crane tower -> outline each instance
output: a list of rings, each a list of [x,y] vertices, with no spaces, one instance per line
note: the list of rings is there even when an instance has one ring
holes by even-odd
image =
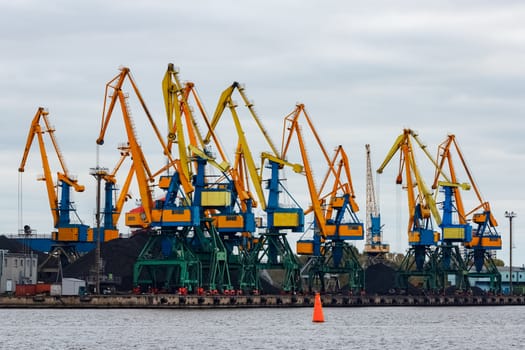
[[[367,255],[370,264],[380,259],[384,258],[384,255],[389,252],[389,245],[382,242],[382,229],[378,205],[376,201],[370,153],[370,144],[365,144],[366,152],[366,163],[367,167],[366,172],[366,241],[364,251]]]

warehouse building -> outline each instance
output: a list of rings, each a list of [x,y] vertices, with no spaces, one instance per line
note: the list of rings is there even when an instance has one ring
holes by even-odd
[[[37,284],[38,256],[32,253],[28,254],[18,253],[10,253],[6,250],[0,250],[0,293],[14,292],[17,284]]]

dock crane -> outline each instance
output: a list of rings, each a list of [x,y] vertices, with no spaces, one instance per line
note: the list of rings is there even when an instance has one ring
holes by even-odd
[[[142,202],[141,207],[126,214],[126,224],[131,227],[143,229],[149,233],[149,237],[134,266],[134,285],[142,289],[150,287],[154,290],[178,291],[184,293],[208,290],[214,292],[232,289],[227,264],[225,249],[211,219],[204,216],[201,198],[206,191],[204,166],[208,160],[187,157],[187,163],[183,163],[180,159],[173,159],[171,152],[154,122],[128,69],[124,67],[118,76],[109,82],[106,87],[106,99],[102,125],[98,143],[103,143],[103,137],[114,107],[118,100],[121,107],[127,134],[129,148],[133,161],[133,170],[138,183]],[[144,110],[161,146],[161,150],[167,159],[167,164],[155,173],[151,172],[141,148],[138,144],[123,88],[124,81],[129,81]],[[164,199],[153,199],[150,186],[158,178],[158,188],[165,191]],[[180,99],[177,95],[171,106],[182,116]],[[176,141],[181,149],[186,150],[180,137]],[[177,118],[176,127],[181,130],[180,118]],[[191,170],[190,161],[197,164],[195,170]],[[174,172],[161,175],[165,170]],[[167,110],[169,114],[175,110]]]
[[[308,272],[308,284],[311,291],[316,278],[321,284],[321,290],[325,292],[325,276],[336,277],[338,283],[340,274],[348,276],[349,289],[353,292],[361,292],[364,288],[364,272],[359,262],[356,248],[347,242],[363,239],[363,225],[357,216],[359,208],[356,201],[352,182],[348,157],[342,145],[337,147],[334,156],[330,157],[323,144],[303,104],[297,104],[295,109],[284,118],[282,149],[280,157],[285,159],[288,155],[293,139],[296,139],[306,180],[311,202],[311,207],[305,210],[305,215],[313,211],[314,221],[314,231],[313,240],[300,239],[297,244],[297,252],[301,255],[306,255],[310,258],[303,270]],[[327,170],[320,187],[316,186],[312,164],[309,158],[306,139],[302,125],[301,120],[305,121],[327,166]]]
[[[139,189],[141,204],[139,208],[132,210],[125,215],[125,225],[135,229],[150,230],[155,221],[159,221],[163,215],[163,210],[162,206],[155,206],[152,193],[152,186],[155,180],[154,175],[151,170],[137,138],[136,132],[129,108],[128,100],[128,96],[123,90],[123,86],[128,80],[156,134],[158,139],[163,148],[164,153],[169,157],[171,156],[163,142],[162,137],[156,126],[135,82],[131,75],[130,69],[126,67],[120,68],[120,73],[108,82],[105,89],[105,96],[102,114],[101,130],[96,142],[99,145],[103,145],[106,132],[115,108],[119,103],[127,137],[127,151],[131,156],[132,162],[126,183],[127,187],[132,178],[135,178]],[[107,182],[109,188],[113,182],[111,176]],[[149,286],[154,285],[153,277],[149,279]],[[143,267],[136,264],[135,269],[141,271]],[[175,164],[173,159],[169,159],[169,165]],[[184,212],[178,215],[179,218],[188,214]],[[137,272],[135,270],[134,279],[136,284],[137,276]],[[156,236],[153,233],[148,243]],[[155,270],[154,265],[151,270]],[[175,218],[170,217],[171,221]]]
[[[447,178],[439,184],[446,197],[442,203],[443,217],[439,212],[437,204],[433,194],[424,181],[416,162],[413,139],[431,162],[433,167],[438,166],[424,145],[413,130],[405,129],[398,138],[377,171],[380,174],[396,152],[400,152],[400,167],[396,182],[400,186],[403,182],[403,170],[405,170],[406,186],[408,197],[409,222],[408,231],[409,249],[398,271],[397,278],[397,286],[402,289],[408,288],[409,279],[413,277],[418,278],[426,289],[434,292],[446,287],[449,275],[454,275],[456,289],[467,289],[469,285],[466,269],[466,265],[459,251],[459,247],[454,243],[468,240],[471,233],[471,227],[461,222],[455,224],[453,215],[455,211],[453,199],[453,194],[461,189],[467,190],[469,185],[454,183]],[[441,229],[442,233],[434,231],[432,218]]]
[[[223,147],[213,129],[199,96],[196,91],[195,84],[191,82],[181,83],[178,73],[173,64],[169,64],[168,69],[163,80],[163,89],[166,109],[168,117],[168,145],[177,144],[179,157],[188,178],[197,172],[199,159],[212,167],[207,167],[209,174],[214,168],[217,174],[213,180],[211,174],[206,176],[206,189],[202,192],[203,200],[200,204],[206,208],[206,215],[211,216],[220,234],[227,235],[233,233],[244,232],[243,237],[249,237],[255,228],[255,220],[252,209],[257,206],[257,202],[244,181],[242,162],[236,154],[235,165],[231,166]],[[198,127],[199,123],[190,105],[190,96],[196,106],[207,131],[206,140],[202,135]],[[214,150],[218,151],[219,159],[215,158]]]
[[[126,80],[129,80],[150,122],[154,125],[153,120],[149,112],[135,82],[132,77],[129,68],[122,67],[119,74],[106,84],[100,134],[95,142],[99,145],[103,145],[105,134],[115,107],[118,102],[120,104],[128,141],[127,142],[131,156],[135,177],[137,181],[141,199],[143,211],[139,213],[126,213],[126,225],[132,227],[140,227],[147,228],[152,221],[153,200],[150,186],[155,180],[137,139],[135,128],[131,116],[127,99],[127,95],[123,92],[122,87]],[[155,125],[154,128],[159,139],[160,133]]]
[[[245,187],[236,166],[231,167],[207,116],[193,83],[189,82],[181,84],[178,73],[173,64],[169,64],[163,80],[163,88],[166,110],[168,118],[169,140],[172,145],[177,145],[182,171],[192,178],[194,187],[192,205],[198,211],[202,221],[206,223],[208,234],[216,239],[212,260],[217,262],[208,264],[220,266],[218,274],[219,279],[229,280],[220,287],[219,291],[231,291],[231,286],[228,269],[234,266],[234,262],[239,260],[235,248],[246,249],[252,233],[255,229],[255,219],[252,209],[256,204],[253,197]],[[205,141],[198,127],[199,122],[190,105],[190,96],[200,113],[200,121],[203,121],[207,129],[208,137]],[[220,160],[216,161],[212,151],[212,146],[219,152]]]
[[[252,102],[250,102],[241,84],[235,82],[224,90],[220,97],[211,122],[211,129],[215,130],[225,110],[229,109],[237,135],[236,158],[234,169],[238,169],[239,178],[245,177],[243,181],[245,185],[252,184],[262,210],[266,213],[267,219],[266,225],[258,225],[263,230],[255,240],[254,247],[243,256],[242,271],[240,279],[241,289],[259,292],[260,288],[259,278],[262,270],[282,269],[284,273],[282,284],[282,290],[289,292],[301,290],[299,262],[288,243],[287,231],[302,232],[304,225],[304,214],[299,206],[295,201],[296,207],[284,207],[281,202],[281,194],[284,192],[288,194],[280,179],[280,170],[286,167],[290,167],[296,171],[302,171],[302,167],[290,163],[280,158],[277,149],[268,134],[255,110]],[[254,157],[237,111],[237,104],[231,99],[235,91],[240,95],[259,131],[271,151],[261,153],[261,168],[257,167]],[[263,180],[263,169],[267,166],[270,170],[270,176],[269,180]],[[263,183],[265,183],[268,190],[268,200],[264,194]],[[209,139],[211,133],[207,133],[205,140]]]
[[[454,159],[458,157],[475,195],[478,203],[474,208],[467,211],[460,191],[454,191],[454,197],[460,222],[466,225],[469,221],[477,226],[472,230],[472,234],[461,241],[467,250],[466,258],[468,273],[468,277],[488,279],[489,281],[490,290],[496,293],[501,292],[501,275],[496,266],[492,257],[492,252],[496,250],[500,250],[502,245],[501,237],[497,230],[498,223],[494,216],[489,203],[484,200],[457,142],[455,135],[449,134],[445,140],[438,147],[438,151],[436,159],[438,166],[436,169],[433,187],[437,187],[441,179],[446,176],[445,172],[453,183],[458,183],[458,173],[454,165]]]
[[[84,224],[78,216],[71,198],[71,189],[81,193],[86,189],[69,173],[55,136],[55,130],[51,125],[48,117],[49,113],[44,107],[39,107],[31,122],[24,152],[18,171],[23,173],[35,136],[38,142],[43,170],[43,176],[37,180],[45,181],[48,200],[53,220],[53,225],[56,230],[52,233],[50,242],[39,240],[25,240],[26,243],[38,250],[48,250],[49,258],[42,262],[39,267],[40,272],[48,261],[50,257],[54,256],[58,257],[60,265],[57,269],[48,267],[45,272],[58,273],[61,267],[74,262],[80,255],[78,245],[85,245],[94,240],[88,234],[89,226]],[[61,168],[54,180],[44,140],[44,133],[49,136]],[[72,222],[72,214],[76,217],[79,223]],[[60,191],[60,202],[57,196]]]
[[[366,234],[366,241],[364,251],[367,255],[371,264],[375,261],[384,259],[384,255],[390,252],[390,246],[382,241],[382,228],[380,215],[378,205],[376,201],[376,194],[374,188],[374,182],[371,162],[370,145],[366,143],[365,147],[366,151]]]

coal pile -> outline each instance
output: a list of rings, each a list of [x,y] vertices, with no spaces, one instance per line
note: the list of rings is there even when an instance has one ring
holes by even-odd
[[[9,253],[16,253],[27,254],[32,253],[38,255],[38,264],[41,264],[48,256],[47,254],[37,251],[30,249],[32,248],[21,243],[15,239],[9,238],[4,235],[0,235],[0,249],[4,250],[8,250]]]
[[[130,292],[133,288],[133,266],[148,239],[148,232],[141,232],[133,235],[129,238],[123,238],[112,240],[101,245],[101,256],[104,266],[103,274],[106,275],[112,274],[115,278],[121,278],[121,284],[116,286],[117,291],[122,292]],[[63,268],[63,276],[66,277],[85,279],[89,276],[94,276],[95,257],[96,251],[92,250],[78,259],[73,263],[68,265]],[[263,273],[260,280],[260,286],[264,294],[277,294],[281,291],[268,273]],[[237,278],[236,272],[231,272],[231,280],[234,285]]]
[[[101,256],[104,266],[104,275],[112,274],[116,278],[121,278],[121,284],[115,287],[120,291],[130,291],[133,287],[133,267],[136,260],[142,249],[147,241],[148,237],[146,233],[138,233],[129,238],[120,238],[101,244]],[[93,274],[95,262],[96,250],[92,250],[73,263],[65,267],[63,271],[64,277],[69,277],[84,278]]]
[[[395,278],[396,272],[393,268],[386,265],[382,263],[378,263],[370,266],[365,270],[365,282],[366,292],[369,294],[388,294],[392,292],[395,288]]]
[[[23,244],[14,239],[9,238],[4,235],[0,236],[0,249],[4,250],[8,250],[11,253],[26,253],[30,251],[30,248],[29,248]]]

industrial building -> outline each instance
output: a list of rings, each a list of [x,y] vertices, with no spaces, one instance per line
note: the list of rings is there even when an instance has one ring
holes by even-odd
[[[5,293],[14,292],[16,285],[25,284],[37,284],[37,255],[32,253],[28,254],[18,253],[10,253],[6,250],[0,250],[0,293]]]

